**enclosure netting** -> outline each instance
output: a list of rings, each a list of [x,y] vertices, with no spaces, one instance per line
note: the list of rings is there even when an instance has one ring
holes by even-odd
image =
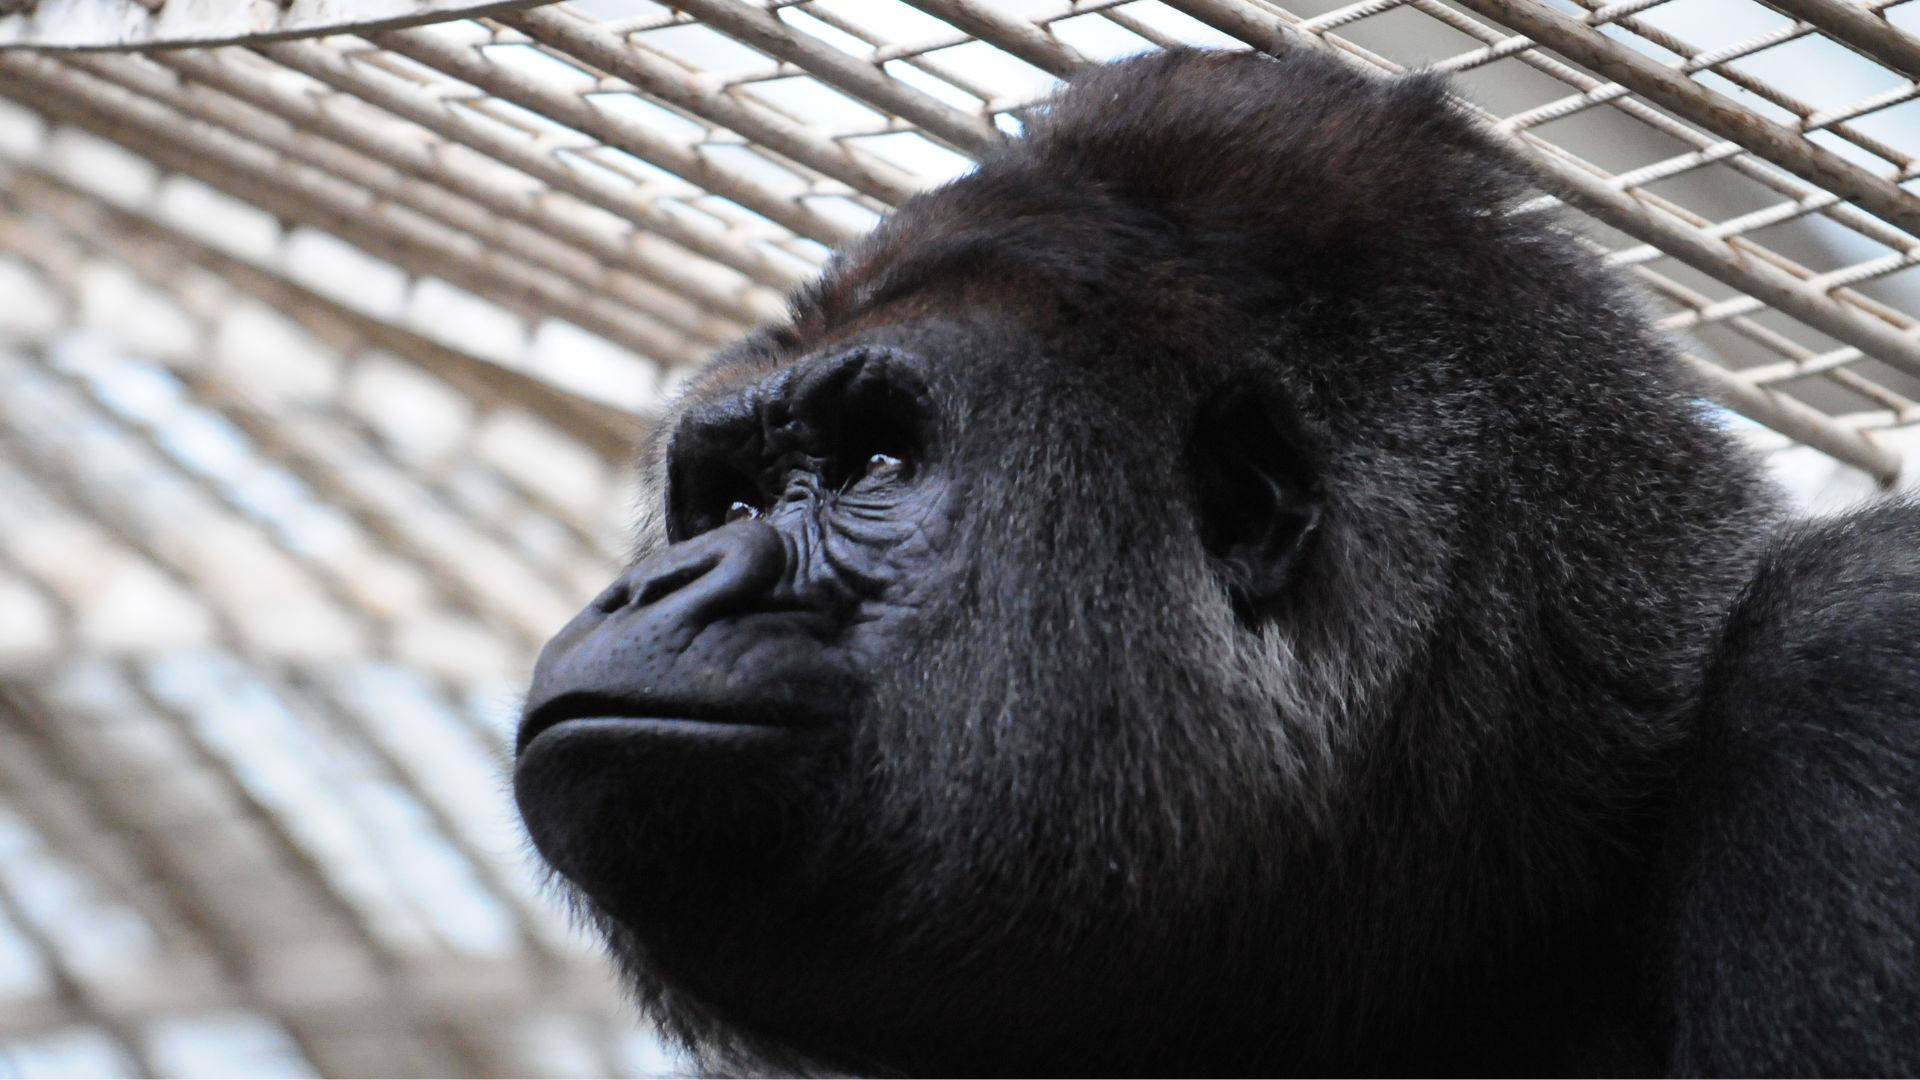
[[[1089,64],[1178,42],[1233,48],[1325,48],[1374,68],[1435,67],[1535,169],[1540,195],[1516,212],[1565,214],[1599,258],[1632,276],[1724,415],[1816,506],[1898,487],[1920,394],[1915,275],[1920,139],[1920,5],[1846,0],[1376,1],[1347,5],[1230,0],[694,0],[465,5],[447,0],[0,0],[0,241],[0,1074],[633,1074],[676,1068],[542,890],[511,821],[502,766],[520,683],[540,642],[616,571],[632,511],[629,454],[679,377],[717,346],[782,311],[782,293],[909,194],[965,171],[1062,78]]]

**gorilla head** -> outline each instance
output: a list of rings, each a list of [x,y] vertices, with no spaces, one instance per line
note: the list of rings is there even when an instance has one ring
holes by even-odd
[[[1644,829],[1710,642],[1768,513],[1757,479],[1700,411],[1634,306],[1551,224],[1510,210],[1523,188],[1514,169],[1428,78],[1373,79],[1307,50],[1279,58],[1174,50],[1089,72],[975,173],[911,202],[794,301],[793,318],[717,358],[667,422],[653,458],[663,508],[636,564],[547,646],[521,729],[515,791],[535,844],[601,924],[656,1015],[722,1064],[919,1072],[1167,1072],[1539,1063],[1643,1019],[1629,985]]]

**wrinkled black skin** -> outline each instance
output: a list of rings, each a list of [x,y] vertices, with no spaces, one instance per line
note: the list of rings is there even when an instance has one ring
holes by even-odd
[[[1896,505],[1819,526],[1787,527],[1766,484],[1704,409],[1636,305],[1548,220],[1498,212],[1525,192],[1514,168],[1426,78],[1372,79],[1305,50],[1274,59],[1176,50],[1087,72],[1017,141],[966,178],[910,202],[795,301],[795,317],[720,356],[669,419],[652,462],[665,487],[635,568],[547,648],[531,692],[515,789],[533,839],[604,929],[650,1011],[722,1069],[978,1074],[1801,1072],[1920,1071],[1916,707],[1920,697],[1920,519]],[[764,516],[724,524],[736,499]]]

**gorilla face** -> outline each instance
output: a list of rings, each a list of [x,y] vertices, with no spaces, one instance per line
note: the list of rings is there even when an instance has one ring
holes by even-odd
[[[1603,963],[1608,888],[1628,889],[1622,822],[1643,802],[1744,558],[1742,522],[1762,515],[1752,473],[1697,414],[1635,309],[1560,236],[1497,208],[1519,190],[1509,168],[1426,80],[1374,81],[1323,58],[1170,52],[1092,72],[979,172],[912,202],[794,302],[795,316],[716,359],[667,422],[651,463],[663,497],[636,564],[554,639],[539,661],[520,737],[515,793],[536,846],[596,917],[657,1017],[722,1062],[923,1072],[1240,1070],[1363,1060],[1387,1029],[1430,1070],[1501,1025],[1594,1014],[1593,1002],[1534,992],[1523,976],[1540,965]],[[1583,422],[1579,403],[1598,400],[1611,422]]]
[[[1241,387],[1199,396],[1179,378],[1147,396],[1103,386],[1102,359],[1061,356],[1025,312],[920,315],[907,308],[873,326],[806,348],[756,343],[723,360],[678,416],[664,449],[666,545],[641,560],[558,635],[541,656],[522,729],[515,788],[542,854],[631,937],[647,979],[749,1026],[848,1060],[892,1060],[872,1046],[873,1025],[928,1054],[944,1034],[1016,1022],[1086,1027],[1078,1013],[1146,959],[1160,926],[1252,890],[1264,821],[1305,831],[1297,784],[1317,717],[1284,723],[1268,686],[1275,660],[1247,628],[1278,604],[1319,513],[1312,476]],[[1031,968],[1045,993],[1009,995],[1007,961]]]

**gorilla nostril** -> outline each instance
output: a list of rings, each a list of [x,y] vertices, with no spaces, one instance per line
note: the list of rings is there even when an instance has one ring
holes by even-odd
[[[778,583],[789,560],[787,548],[776,531],[757,521],[745,521],[722,527],[657,552],[633,566],[595,598],[581,613],[594,627],[623,612],[663,605],[675,609],[664,616],[669,619],[710,619],[728,608],[768,597]]]
[[[613,583],[591,602],[591,607],[604,615],[612,615],[629,606],[647,606],[683,588],[711,571],[720,562],[720,554],[714,553],[648,574],[632,571]]]
[[[627,581],[623,578],[614,582],[591,602],[591,607],[604,614],[612,614],[626,606],[630,598]]]
[[[717,565],[721,557],[717,552],[697,561],[670,569],[652,578],[643,586],[634,602],[641,606],[648,605],[682,588],[706,574]]]

